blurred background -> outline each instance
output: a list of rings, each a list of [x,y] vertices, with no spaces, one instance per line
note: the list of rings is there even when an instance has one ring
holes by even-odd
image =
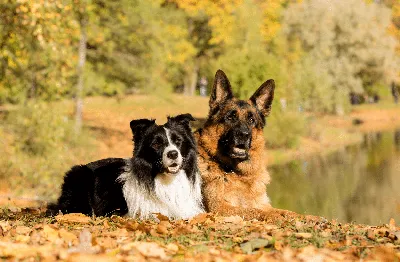
[[[237,96],[246,99],[267,79],[274,78],[277,87],[272,111],[265,132],[269,169],[273,179],[268,191],[274,206],[337,219],[341,221],[377,224],[388,222],[391,217],[400,219],[400,55],[400,2],[396,0],[176,0],[3,0],[0,4],[0,156],[0,205],[4,207],[40,204],[57,198],[63,175],[71,166],[107,157],[130,157],[132,149],[129,121],[135,118],[156,118],[160,124],[170,115],[189,112],[199,119],[194,128],[199,127],[208,114],[208,97],[216,69],[225,70]]]

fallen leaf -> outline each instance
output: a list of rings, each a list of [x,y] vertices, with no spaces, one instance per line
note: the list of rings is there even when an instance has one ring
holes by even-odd
[[[110,228],[110,224],[109,224],[108,220],[104,220],[103,225],[104,229],[109,229]]]
[[[264,247],[266,247],[271,244],[270,243],[269,241],[265,239],[257,238],[258,239],[253,239],[241,244],[240,246],[243,252],[247,254],[251,254],[254,250]]]
[[[232,240],[233,242],[238,243],[242,243],[244,241],[243,238],[239,237],[233,237]]]
[[[174,254],[178,252],[179,248],[176,244],[172,243],[169,243],[166,247],[167,250]]]
[[[370,229],[368,229],[367,234],[367,238],[371,240],[375,240],[375,234],[374,230]]]
[[[133,242],[122,248],[125,250],[129,250],[132,248],[139,252],[141,254],[146,257],[153,258],[158,258],[163,260],[168,258],[168,257],[163,248],[158,245],[157,243],[149,242]]]
[[[389,230],[394,231],[396,230],[396,226],[394,218],[390,218],[389,225]]]
[[[157,224],[157,228],[156,231],[161,234],[166,234],[164,235],[168,234],[168,230],[166,226],[161,224],[159,224],[158,226]]]
[[[207,220],[208,216],[208,214],[206,213],[201,213],[194,217],[188,222],[191,224],[199,224],[203,223]]]
[[[74,234],[64,229],[60,229],[59,232],[58,231],[60,237],[67,243],[76,243],[78,241],[78,237]]]
[[[274,244],[274,248],[279,251],[283,249],[283,243],[280,241],[275,241]]]
[[[92,261],[95,262],[109,262],[120,261],[118,258],[110,256],[104,255],[83,254],[78,253],[75,253],[68,256],[69,257],[65,260],[68,262],[79,262],[83,261],[88,262]]]
[[[57,241],[55,240],[59,239],[58,231],[54,229],[50,226],[49,225],[45,225],[43,228],[42,235],[43,237],[52,242]]]
[[[24,243],[28,243],[30,240],[30,236],[26,235],[17,235],[15,239],[17,241],[15,242]]]
[[[12,228],[9,223],[8,221],[0,221],[0,227],[2,228],[3,234],[8,231]]]
[[[70,214],[61,215],[57,215],[55,218],[58,222],[63,223],[79,223],[86,224],[90,222],[91,220],[91,218],[83,214],[79,213],[68,213]]]
[[[17,226],[16,229],[15,228],[17,234],[21,235],[25,235],[31,232],[31,229],[29,227],[23,226]]]
[[[93,247],[92,243],[93,241],[92,234],[86,229],[85,229],[81,231],[79,237],[79,244],[77,247],[73,247],[69,249],[68,250],[69,253],[79,253],[94,254],[99,252],[101,250],[97,247]]]
[[[297,238],[304,239],[308,239],[312,237],[312,234],[310,233],[296,233],[294,234]]]
[[[169,218],[166,216],[160,213],[154,213],[159,221],[169,221]]]

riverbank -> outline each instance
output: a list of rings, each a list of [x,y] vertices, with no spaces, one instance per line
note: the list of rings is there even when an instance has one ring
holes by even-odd
[[[310,130],[308,136],[303,136],[300,140],[300,145],[295,149],[267,149],[268,165],[277,165],[286,163],[296,159],[302,159],[317,154],[327,154],[344,148],[344,147],[362,142],[364,134],[368,133],[400,129],[400,105],[388,104],[369,104],[367,105],[354,106],[351,113],[345,116],[324,115],[312,114],[308,114],[308,118],[310,122]]]

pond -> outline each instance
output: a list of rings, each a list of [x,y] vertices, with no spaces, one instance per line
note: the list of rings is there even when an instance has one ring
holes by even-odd
[[[365,134],[363,143],[347,147],[338,152],[323,156],[315,156],[306,159],[293,161],[284,165],[268,167],[273,180],[268,187],[268,193],[272,201],[273,206],[298,212],[304,214],[310,214],[323,216],[329,219],[336,219],[341,222],[353,222],[374,225],[388,223],[390,218],[394,218],[399,224],[400,220],[400,130],[397,131]]]

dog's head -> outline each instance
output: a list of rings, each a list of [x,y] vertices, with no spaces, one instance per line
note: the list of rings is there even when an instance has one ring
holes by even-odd
[[[168,117],[167,123],[163,125],[157,125],[154,120],[143,119],[135,120],[131,120],[130,125],[134,139],[134,157],[141,159],[152,166],[152,174],[166,173],[172,175],[177,174],[185,165],[185,161],[192,152],[195,151],[195,144],[190,127],[190,121],[196,120],[189,114],[183,114],[173,117]]]
[[[254,140],[257,135],[262,137],[262,130],[265,125],[265,118],[269,115],[274,94],[275,83],[272,79],[263,83],[248,100],[240,100],[234,97],[229,80],[223,71],[218,70],[216,74],[209,103],[210,111],[208,118],[204,126],[204,131],[209,131],[208,136],[215,140],[215,146],[208,142],[207,149],[211,154],[218,158],[220,162],[230,165],[239,163],[249,159]]]

